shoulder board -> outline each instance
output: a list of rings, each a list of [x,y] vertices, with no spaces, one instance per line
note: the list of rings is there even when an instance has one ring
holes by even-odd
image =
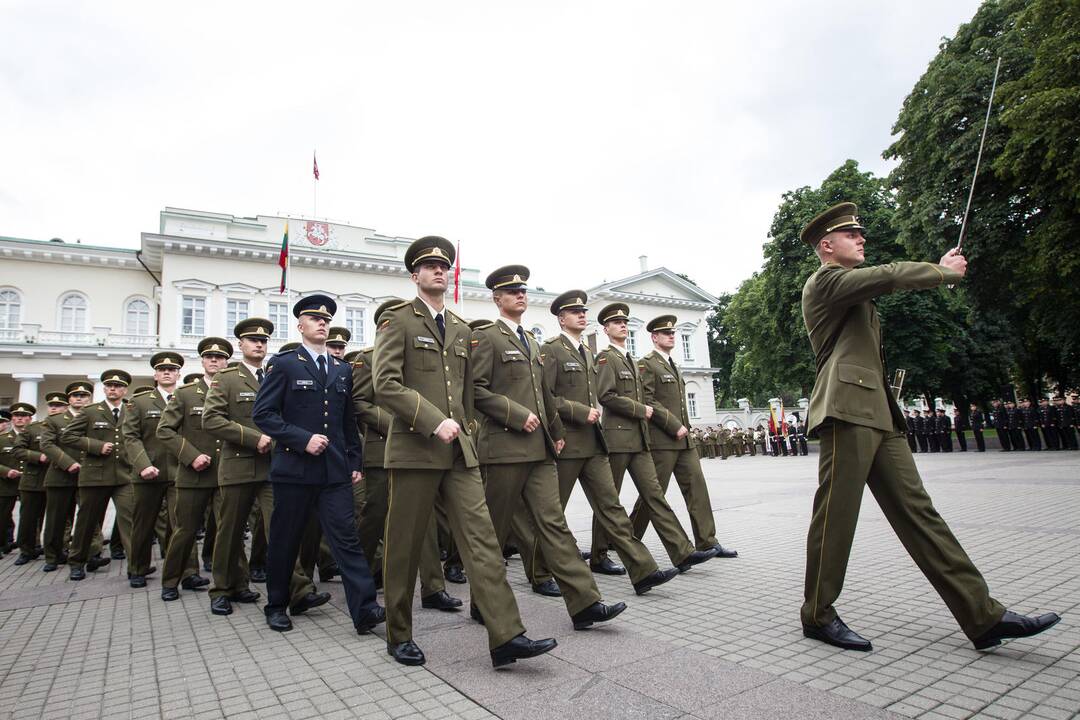
[[[374,346],[371,346],[363,348],[359,351],[362,354],[368,354],[373,353],[374,349]]]
[[[357,359],[350,364],[353,369],[360,369],[364,367],[367,362],[363,359]]]
[[[560,336],[556,335],[556,336],[549,338],[543,342],[545,345],[549,345],[554,344],[558,342]]]
[[[487,324],[476,326],[478,327],[473,328],[473,331],[485,330],[490,328],[495,327],[495,323],[491,322],[485,323]]]
[[[179,386],[178,390],[197,386],[198,384],[198,380],[194,380],[194,381]]]
[[[389,311],[394,311],[399,310],[403,308],[411,306],[411,301],[405,301],[393,305],[387,308],[384,312]]]
[[[459,322],[467,324],[465,320],[461,317],[448,308],[445,309],[445,313],[457,319]]]
[[[219,371],[215,376],[215,381],[219,377],[223,375],[236,372],[239,370],[239,366],[235,366],[231,367],[228,367]]]
[[[149,395],[156,391],[153,390],[145,390],[143,391],[138,393],[134,395],[132,399],[141,397]]]

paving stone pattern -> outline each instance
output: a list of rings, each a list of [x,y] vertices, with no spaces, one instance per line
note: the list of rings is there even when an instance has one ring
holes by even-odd
[[[206,594],[182,591],[180,602],[162,603],[157,575],[146,590],[129,589],[124,562],[115,562],[80,584],[67,581],[67,572],[41,573],[41,561],[15,568],[12,554],[0,561],[0,718],[565,718],[1080,718],[1080,453],[1005,454],[917,456],[927,488],[1000,601],[1019,612],[1058,611],[1064,621],[1043,636],[1011,642],[991,653],[975,652],[906,553],[867,492],[840,610],[847,623],[874,641],[872,654],[845,652],[802,638],[799,622],[806,530],[816,479],[816,457],[704,460],[721,541],[740,550],[739,559],[712,561],[639,599],[626,578],[597,577],[606,601],[625,600],[630,607],[616,622],[574,633],[561,601],[531,594],[517,557],[507,567],[530,636],[559,638],[559,647],[550,655],[495,671],[490,668],[485,631],[462,613],[417,610],[415,639],[429,657],[426,668],[399,667],[386,655],[383,632],[358,638],[351,627],[340,582],[322,584],[334,597],[329,605],[296,619],[294,632],[279,635],[266,630],[260,605],[238,605],[230,618],[210,616]],[[566,513],[582,547],[588,547],[591,515],[579,490]],[[662,566],[667,558],[651,531],[645,539]],[[689,527],[675,483],[668,498]],[[447,585],[452,594],[467,600],[468,586]],[[631,505],[636,493],[628,480],[622,500]]]

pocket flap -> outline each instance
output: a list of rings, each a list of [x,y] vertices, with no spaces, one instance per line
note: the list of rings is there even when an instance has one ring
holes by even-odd
[[[837,364],[838,378],[841,382],[850,383],[870,390],[877,389],[880,387],[876,373],[869,369],[857,365],[842,363]]]
[[[414,340],[414,348],[418,348],[433,351],[437,351],[437,347],[434,339],[425,337],[416,337]]]

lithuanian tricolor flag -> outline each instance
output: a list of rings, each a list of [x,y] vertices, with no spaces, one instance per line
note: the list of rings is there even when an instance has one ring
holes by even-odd
[[[286,223],[278,263],[281,268],[280,288],[278,292],[284,293],[286,288],[287,272],[288,267],[289,249],[288,220]]]

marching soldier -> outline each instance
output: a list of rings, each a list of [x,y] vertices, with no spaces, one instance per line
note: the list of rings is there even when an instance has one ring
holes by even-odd
[[[14,538],[15,534],[13,515],[19,496],[19,486],[22,475],[21,463],[17,453],[16,441],[20,426],[25,427],[30,416],[25,415],[26,404],[18,403],[8,411],[11,422],[8,429],[0,434],[0,538]],[[8,552],[11,543],[5,543],[4,553]]]
[[[686,403],[685,385],[680,371],[670,354],[675,342],[675,325],[678,319],[673,315],[662,315],[649,322],[646,329],[650,332],[654,350],[638,361],[638,370],[643,383],[645,403],[654,408],[650,423],[650,446],[661,489],[666,492],[673,473],[689,511],[696,549],[705,550],[715,549],[716,557],[737,557],[737,551],[721,546],[715,535],[715,525],[708,490],[697,453],[690,447],[686,437],[690,423]],[[651,513],[639,497],[631,516],[636,537],[642,537],[651,518]]]
[[[174,480],[178,461],[157,436],[158,425],[168,403],[172,399],[184,358],[174,351],[164,351],[152,355],[150,363],[154,371],[155,388],[135,395],[128,404],[121,430],[126,458],[132,469],[133,512],[128,571],[129,583],[132,588],[146,587],[146,575],[150,572],[151,546],[161,508],[166,507],[166,522],[157,537],[163,559],[167,554],[169,538],[175,524],[176,494]],[[184,577],[198,576],[197,558],[192,548]]]
[[[41,556],[43,549],[39,543],[41,537],[46,503],[44,477],[48,467],[48,460],[41,451],[40,440],[43,427],[43,421],[31,421],[37,409],[28,403],[15,403],[11,408],[16,435],[15,446],[22,474],[19,485],[20,503],[19,523],[17,537],[19,553],[14,565],[23,565]],[[20,415],[25,415],[24,425],[20,427]],[[50,412],[54,412],[52,406],[47,397]],[[58,405],[61,411],[66,405]]]
[[[629,307],[623,303],[612,303],[602,308],[597,317],[609,339],[609,345],[597,356],[599,401],[604,410],[603,432],[609,452],[608,459],[617,492],[621,491],[624,476],[628,470],[641,499],[648,509],[655,529],[672,563],[682,572],[704,560],[716,556],[716,549],[696,551],[664,496],[650,455],[648,422],[655,409],[645,404],[644,386],[638,373],[637,363],[624,346],[628,335]],[[594,545],[598,533],[604,532],[594,516],[593,529]],[[605,547],[603,540],[598,547]]]
[[[564,509],[578,480],[593,511],[594,520],[603,532],[593,534],[593,545],[590,556],[590,567],[595,574],[624,575],[628,570],[610,561],[605,550],[608,544],[613,545],[628,568],[635,590],[639,595],[677,575],[674,569],[661,572],[648,550],[634,534],[634,529],[620,503],[608,460],[597,390],[598,367],[580,337],[587,324],[586,293],[573,289],[555,298],[549,311],[558,318],[561,332],[545,342],[540,351],[544,383],[551,392],[554,404],[565,430],[565,444],[557,458],[559,496]]]
[[[161,598],[164,602],[179,599],[179,587],[188,590],[197,590],[208,586],[209,580],[196,573],[186,572],[189,558],[196,544],[196,534],[207,516],[214,518],[219,511],[218,471],[220,466],[222,441],[205,432],[202,421],[205,400],[214,376],[224,368],[233,351],[231,343],[221,337],[206,337],[197,346],[204,373],[176,389],[162,415],[156,431],[157,438],[176,459],[174,527],[163,563]],[[204,543],[213,543],[209,525]]]
[[[215,374],[205,398],[202,419],[203,429],[216,440],[221,439],[221,462],[218,471],[218,487],[221,499],[213,561],[213,582],[209,591],[212,613],[218,615],[232,614],[232,602],[254,603],[261,595],[249,587],[248,566],[244,558],[243,537],[245,520],[256,503],[260,507],[263,530],[268,534],[273,506],[273,490],[268,480],[271,438],[256,427],[252,419],[252,412],[257,394],[264,377],[263,363],[268,339],[273,332],[273,325],[269,320],[253,317],[239,322],[234,328],[242,358],[236,366],[222,370]],[[328,602],[330,593],[317,593],[311,581],[297,568],[292,575],[290,610],[295,616]]]
[[[90,557],[95,534],[101,530],[109,500],[113,501],[116,511],[116,523],[112,532],[119,530],[127,556],[131,555],[133,493],[130,478],[130,466],[124,456],[121,426],[127,409],[124,397],[131,382],[131,375],[122,370],[106,370],[101,376],[105,391],[105,400],[87,406],[60,431],[59,440],[61,445],[75,446],[80,450],[78,482],[78,512],[72,536],[72,551],[69,557],[69,580],[78,581],[85,579],[87,568],[92,572],[108,564],[110,559]]]
[[[996,399],[992,401],[991,420],[1001,447],[1001,451],[1007,452],[1012,450],[1011,435],[1009,428],[1009,424],[1007,411],[1000,400]]]
[[[50,406],[50,414],[44,421],[41,439],[42,451],[49,461],[44,480],[46,499],[43,545],[45,553],[44,573],[57,570],[58,566],[68,562],[68,540],[65,536],[67,527],[74,520],[78,491],[78,474],[81,467],[77,459],[81,454],[77,446],[60,444],[60,433],[91,400],[93,386],[83,380],[68,384],[64,393],[54,393],[46,396]],[[64,409],[56,414],[52,412],[53,405],[59,405]]]
[[[1056,450],[1063,449],[1059,441],[1059,437],[1057,423],[1057,414],[1054,408],[1050,407],[1049,400],[1045,397],[1040,397],[1038,407],[1035,409],[1038,427],[1041,432],[1045,446],[1050,450]]]
[[[985,441],[983,433],[985,422],[984,414],[975,403],[971,403],[969,410],[969,420],[978,451],[985,452]]]
[[[930,288],[962,279],[967,263],[957,250],[951,250],[937,263],[900,262],[862,269],[864,240],[854,204],[844,202],[815,217],[801,234],[821,260],[821,267],[806,281],[802,296],[803,319],[817,360],[817,375],[809,407],[809,429],[821,437],[819,480],[808,537],[805,599],[801,613],[804,636],[846,649],[869,651],[872,644],[845,625],[834,608],[844,581],[864,488],[868,486],[900,539],[940,595],[976,649],[989,649],[1005,639],[1035,635],[1061,620],[1053,612],[1039,617],[1024,617],[1008,611],[991,596],[983,578],[932,505],[902,434],[905,424],[883,371],[880,330],[874,298],[897,290]]]
[[[394,415],[386,447],[386,465],[389,470],[389,508],[385,528],[383,565],[388,651],[399,664],[423,665],[425,656],[412,639],[412,599],[420,554],[435,501],[441,499],[473,588],[473,596],[488,633],[492,664],[496,667],[549,652],[558,644],[552,639],[534,641],[525,636],[514,595],[507,582],[502,555],[485,499],[474,440],[473,401],[474,390],[469,326],[443,306],[448,276],[455,252],[451,242],[431,235],[413,242],[405,253],[404,263],[419,291],[416,299],[385,310],[376,334],[373,381],[376,403]]]

